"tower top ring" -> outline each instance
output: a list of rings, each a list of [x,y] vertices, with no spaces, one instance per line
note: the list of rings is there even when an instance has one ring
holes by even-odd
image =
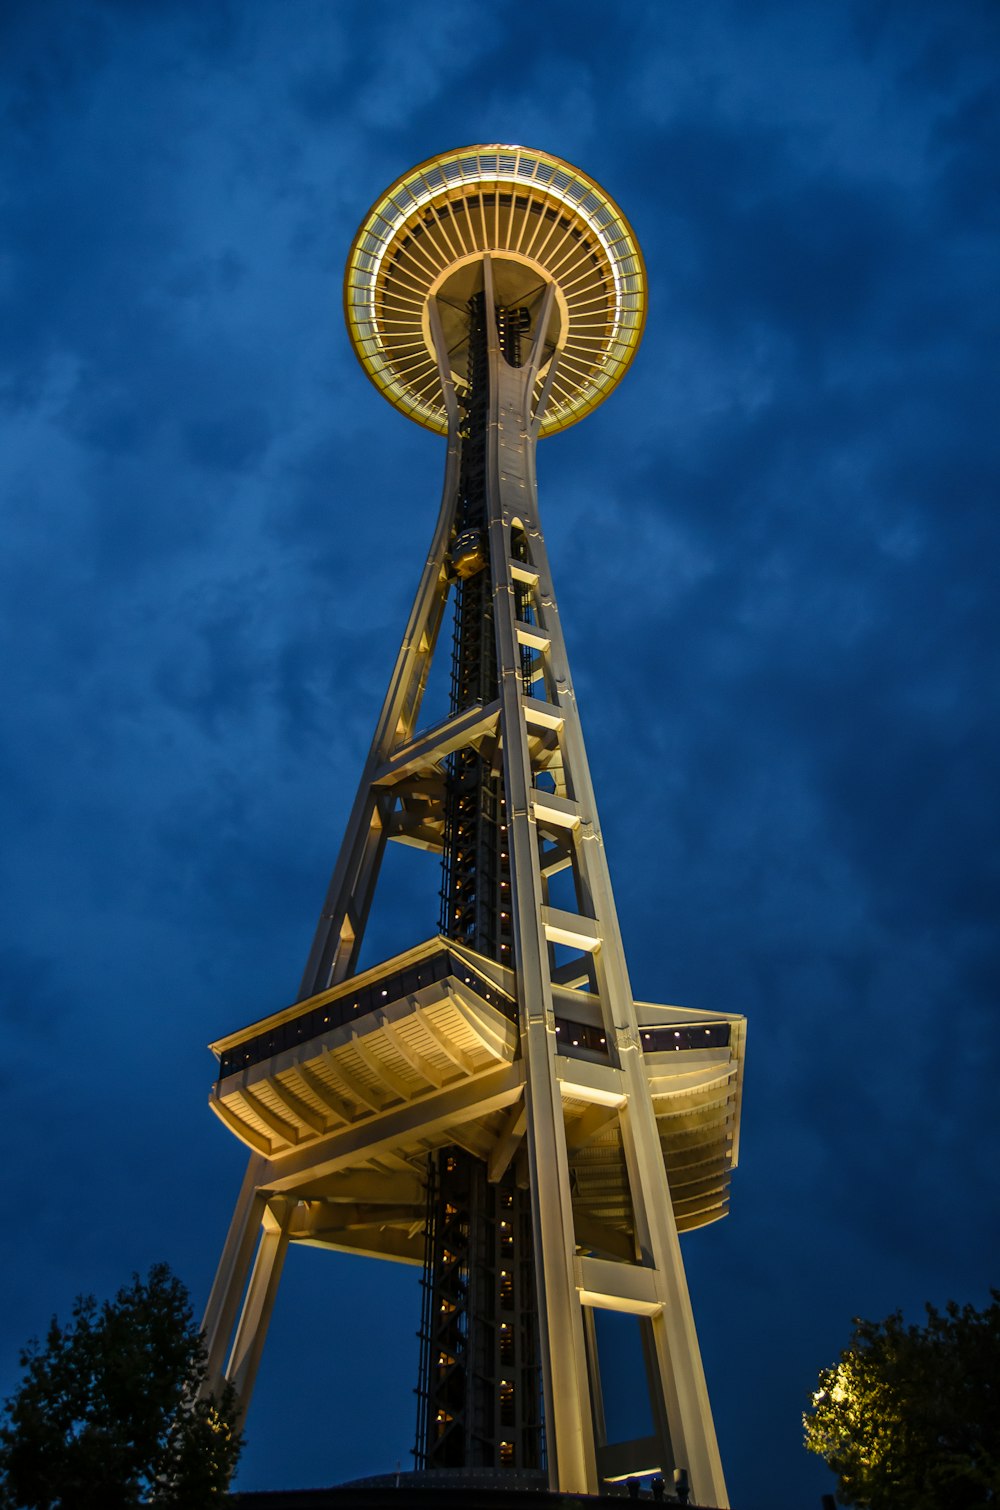
[[[402,175],[371,207],[353,241],[344,275],[345,316],[353,348],[370,379],[401,412],[431,430],[447,433],[447,418],[438,365],[429,332],[428,305],[456,270],[487,255],[518,268],[519,299],[526,285],[555,282],[559,309],[556,368],[539,433],[544,436],[570,426],[599,405],[624,375],[638,347],[646,317],[646,279],[643,258],[633,231],[617,205],[591,178],[557,157],[518,146],[492,144],[465,148],[437,155]]]

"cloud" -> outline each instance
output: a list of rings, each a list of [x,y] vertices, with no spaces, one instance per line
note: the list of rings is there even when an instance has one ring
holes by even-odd
[[[0,262],[2,593],[8,723],[3,765],[9,1090],[36,1154],[14,1195],[25,1237],[4,1267],[7,1357],[66,1294],[115,1285],[173,1245],[203,1296],[239,1178],[240,1153],[204,1119],[205,1040],[290,1001],[434,525],[444,448],[391,411],[358,370],[339,322],[340,283],[349,239],[374,196],[418,159],[465,141],[519,138],[579,162],[625,207],[647,255],[651,317],[635,366],[607,405],[540,450],[541,504],[634,982],[640,994],[750,1017],[743,1151],[731,1218],[687,1245],[735,1502],[751,1502],[765,1458],[789,1507],[815,1491],[796,1457],[797,1414],[813,1373],[846,1340],[851,1315],[971,1295],[996,1244],[988,1205],[995,979],[997,725],[989,690],[996,639],[995,219],[986,187],[995,162],[995,7],[786,5],[636,6],[608,43],[607,14],[555,2],[526,26],[523,10],[387,5],[149,5],[5,6],[4,163],[9,232]],[[264,1368],[247,1483],[325,1481],[385,1465],[361,1424],[349,1453],[303,1419],[297,1444],[270,1433],[281,1390]],[[434,859],[399,855],[370,949],[422,937],[436,926]],[[374,1361],[369,1397],[404,1397],[392,1429],[407,1439],[411,1380],[388,1333]],[[287,1317],[316,1313],[317,1297],[369,1281],[331,1259],[287,1293]],[[88,1182],[67,1189],[83,1126],[114,1217],[94,1227]],[[744,1399],[747,1367],[761,1371],[752,1418]]]

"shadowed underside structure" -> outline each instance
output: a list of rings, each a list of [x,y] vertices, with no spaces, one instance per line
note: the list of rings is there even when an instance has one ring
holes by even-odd
[[[440,515],[296,1004],[213,1044],[221,1062],[211,1105],[252,1154],[206,1316],[211,1365],[249,1398],[288,1242],[301,1242],[424,1266],[416,1464],[424,1469],[546,1470],[552,1489],[594,1493],[603,1479],[683,1465],[701,1502],[727,1504],[677,1234],[723,1216],[737,1151],[744,1026],[740,1017],[633,1001],[537,505],[535,441],[585,416],[621,378],[640,340],[645,308],[644,268],[631,230],[614,203],[584,174],[542,153],[492,145],[443,155],[403,176],[372,208],[354,240],[344,285],[348,327],[363,367],[400,411],[448,437]],[[405,953],[359,973],[359,952],[386,841],[407,843],[440,858],[438,934]],[[652,1434],[625,1443],[607,1442],[594,1312],[603,1308],[637,1318],[649,1378]],[[421,724],[421,702],[451,603],[451,707],[438,723]]]

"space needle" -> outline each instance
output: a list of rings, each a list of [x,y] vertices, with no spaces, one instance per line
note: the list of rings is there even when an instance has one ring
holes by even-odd
[[[745,1025],[741,1016],[634,1000],[537,500],[536,441],[578,422],[613,392],[634,358],[646,319],[647,279],[636,237],[616,203],[586,174],[550,154],[495,143],[443,153],[403,174],[369,209],[350,247],[343,295],[350,339],[367,376],[402,414],[447,438],[441,507],[296,1002],[213,1043],[220,1065],[210,1104],[251,1155],[204,1322],[213,1372],[232,1381],[247,1406],[289,1243],[420,1265],[423,1275],[415,1465],[421,1475],[490,1471],[565,1492],[597,1494],[607,1483],[641,1474],[677,1475],[701,1504],[728,1504],[678,1235],[725,1216],[738,1143]],[[422,940],[400,955],[361,967],[363,936],[389,841],[426,851],[441,902]],[[608,1313],[637,1331],[652,1423],[626,1440],[610,1440],[603,1401],[616,1382],[603,1355]],[[432,666],[444,658],[451,695],[443,715],[421,716]],[[625,726],[620,733],[620,772],[634,786],[647,783]],[[606,612],[601,540],[592,541],[593,602]]]

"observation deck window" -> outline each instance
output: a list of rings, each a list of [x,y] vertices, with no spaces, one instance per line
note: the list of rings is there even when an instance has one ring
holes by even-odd
[[[302,1004],[302,1010],[281,1023],[264,1029],[224,1052],[220,1059],[218,1076],[220,1080],[265,1061],[280,1053],[334,1030],[433,984],[450,978],[469,987],[484,1000],[512,1020],[516,1019],[516,1005],[510,997],[482,977],[443,945],[439,952],[418,963],[406,966],[361,986],[350,980],[343,982],[334,996],[314,1005],[309,1001]]]

